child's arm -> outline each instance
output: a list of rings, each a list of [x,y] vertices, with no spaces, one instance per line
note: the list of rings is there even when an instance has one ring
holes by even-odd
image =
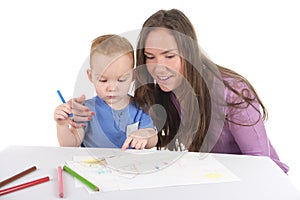
[[[70,146],[79,147],[81,144],[85,133],[83,128],[77,128],[69,127],[68,123],[67,126],[57,124],[57,136],[60,146]]]
[[[145,147],[146,148],[148,149],[151,148],[155,147],[158,141],[157,131],[155,129],[151,128],[145,128],[144,130],[148,132],[148,134],[150,137],[149,136],[148,141]]]
[[[156,130],[153,128],[144,128],[133,132],[129,135],[123,144],[122,149],[123,150],[127,149],[130,146],[136,149],[140,149],[149,148],[155,147],[158,141],[158,138]]]
[[[60,146],[80,146],[81,143],[85,133],[84,134],[84,130],[82,127],[78,128],[75,128],[71,126],[69,126],[69,120],[71,120],[69,117],[69,113],[71,113],[71,109],[68,103],[59,105],[55,110],[54,115],[54,120],[56,121],[57,133],[58,143],[59,141]]]

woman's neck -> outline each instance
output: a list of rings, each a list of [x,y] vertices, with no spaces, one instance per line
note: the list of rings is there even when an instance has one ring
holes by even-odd
[[[193,93],[193,88],[191,87],[187,87],[189,86],[189,82],[188,84],[187,80],[182,81],[182,84],[178,85],[180,86],[178,87],[171,92],[173,92],[180,103],[180,104],[184,102],[182,101],[186,101],[186,98]]]

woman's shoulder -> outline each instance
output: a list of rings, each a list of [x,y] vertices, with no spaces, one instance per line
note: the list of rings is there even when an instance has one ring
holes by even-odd
[[[248,84],[241,78],[236,77],[232,77],[226,76],[222,78],[226,88],[229,86],[233,88],[233,89],[240,90],[245,88],[249,88]]]
[[[249,81],[244,77],[238,73],[230,69],[222,67],[222,68],[218,69],[220,70],[220,74],[222,78],[225,85],[225,87],[230,87],[237,90],[241,90],[246,88],[250,89],[251,87]]]
[[[255,94],[252,87],[248,81],[244,78],[241,76],[222,76],[225,88],[225,94],[227,101],[236,101],[236,100],[241,98],[241,95],[244,96],[252,98],[256,95]]]

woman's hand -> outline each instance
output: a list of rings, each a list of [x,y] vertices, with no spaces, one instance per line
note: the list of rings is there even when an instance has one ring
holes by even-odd
[[[95,114],[95,113],[89,110],[89,108],[83,105],[85,101],[85,95],[82,95],[78,98],[74,98],[68,101],[67,104],[72,105],[70,106],[73,114],[72,120],[69,120],[69,123],[72,127],[77,128],[82,127],[84,126],[84,122],[89,121],[90,121]]]

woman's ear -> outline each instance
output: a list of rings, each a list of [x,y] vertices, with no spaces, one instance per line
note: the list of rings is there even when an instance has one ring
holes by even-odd
[[[90,67],[88,70],[87,68],[87,73],[89,80],[93,83],[92,69],[91,71]]]

